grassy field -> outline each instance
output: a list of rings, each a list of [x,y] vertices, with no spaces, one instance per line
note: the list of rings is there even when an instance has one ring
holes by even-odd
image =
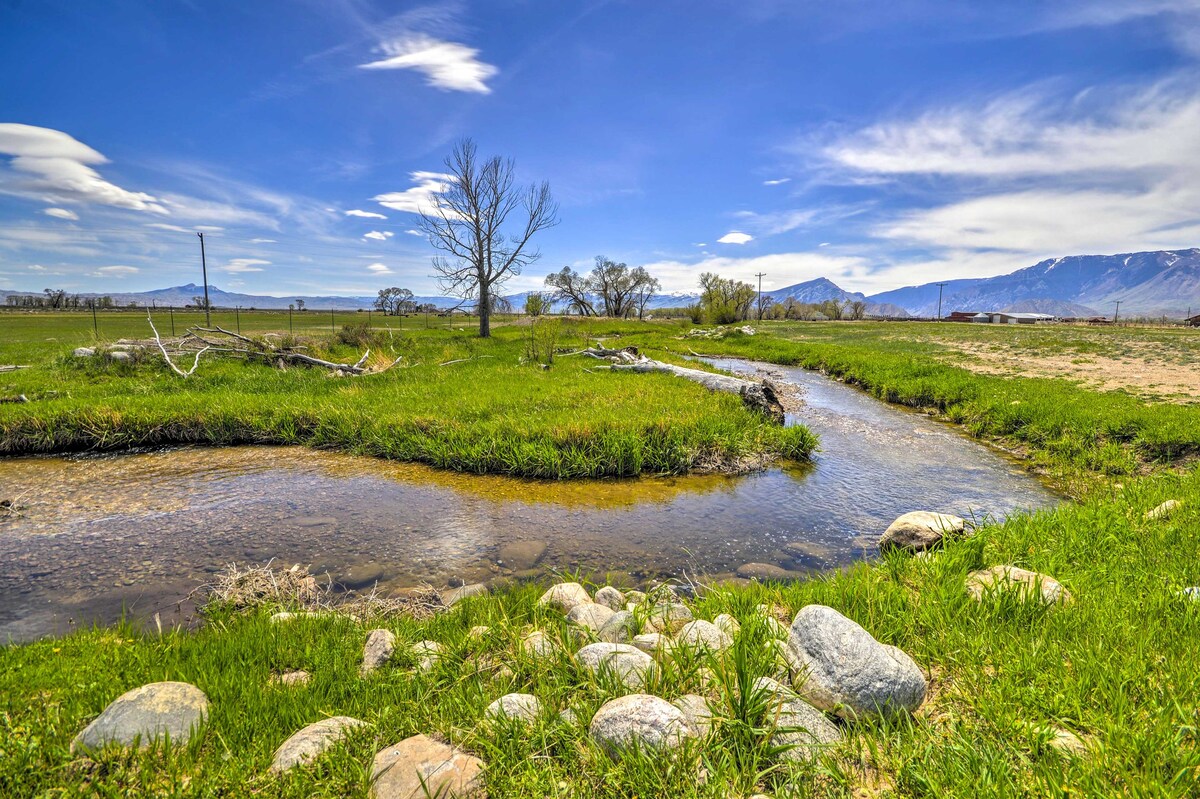
[[[698,386],[664,375],[634,375],[587,371],[596,362],[560,357],[549,371],[523,361],[529,327],[500,327],[492,340],[480,340],[467,330],[422,327],[399,329],[400,319],[370,329],[369,340],[353,345],[336,342],[328,332],[304,338],[311,354],[352,362],[369,345],[377,367],[403,356],[399,366],[381,375],[331,380],[328,370],[303,368],[277,369],[225,359],[204,360],[194,376],[184,380],[171,373],[154,350],[129,363],[70,357],[74,347],[92,343],[90,327],[80,328],[80,315],[1,315],[0,363],[29,364],[32,368],[0,374],[0,396],[25,395],[31,402],[0,404],[0,454],[105,450],[187,443],[230,444],[268,443],[297,444],[425,463],[456,470],[538,477],[600,477],[732,468],[765,455],[805,459],[817,442],[803,427],[782,428],[743,408],[738,397],[711,394]],[[561,345],[578,348],[606,328],[567,327]],[[242,331],[271,329],[279,314],[242,315]],[[125,334],[146,338],[148,324],[122,315]]]
[[[553,712],[574,705],[585,722],[614,689],[586,678],[568,656],[576,648],[560,616],[536,606],[537,586],[517,586],[426,620],[392,618],[382,621],[407,645],[428,638],[446,645],[449,655],[426,675],[407,651],[368,681],[355,673],[367,630],[379,621],[327,618],[271,627],[267,608],[244,615],[217,608],[205,629],[159,635],[128,627],[82,631],[66,638],[0,649],[0,795],[365,796],[372,753],[414,732],[439,733],[487,760],[491,796],[646,797],[845,796],[1197,796],[1200,783],[1200,603],[1182,592],[1200,581],[1200,407],[1180,402],[1150,402],[1128,391],[1102,392],[1061,377],[1013,377],[964,369],[952,356],[960,336],[1041,352],[1077,347],[1074,328],[1019,330],[943,325],[769,324],[757,335],[680,339],[687,327],[601,323],[590,332],[655,352],[731,354],[825,370],[889,401],[929,410],[1015,452],[1078,498],[1054,510],[1007,520],[923,558],[896,553],[809,581],[784,585],[738,585],[705,594],[691,606],[698,619],[729,611],[743,622],[734,657],[709,663],[679,654],[665,661],[651,691],[670,698],[694,691],[707,694],[718,716],[712,737],[698,749],[709,780],[698,782],[694,767],[640,758],[614,763],[589,741],[585,727],[547,716],[525,732],[481,723],[484,707],[509,690],[535,693]],[[812,601],[830,605],[913,657],[931,678],[928,701],[911,719],[843,724],[844,742],[813,763],[784,765],[769,749],[770,727],[738,685],[775,669],[755,605],[777,605],[784,620]],[[117,694],[150,680],[190,680],[208,693],[214,708],[206,734],[187,749],[75,758],[66,751],[71,738]],[[1076,598],[1070,606],[1051,608],[1006,597],[977,605],[963,590],[968,571],[996,564],[1013,564],[1055,576]],[[280,779],[266,773],[273,749],[302,725],[336,713],[357,716],[371,725],[316,765]],[[522,331],[514,328],[487,344],[443,332],[415,345],[455,354],[492,346],[516,358]],[[549,379],[590,386],[596,398],[608,387],[565,360],[546,373],[521,367],[512,383]],[[542,662],[522,657],[514,647],[522,632],[537,627],[563,643],[565,652]],[[314,673],[310,686],[284,691],[267,685],[270,675],[297,667]],[[1073,756],[1049,745],[1058,729],[1078,735],[1086,750]],[[1119,328],[1109,344],[1136,347],[1159,333]],[[1169,498],[1183,502],[1172,516],[1151,520],[1144,513]],[[46,372],[79,383],[76,367],[57,360]],[[88,377],[101,400],[116,378],[102,374]],[[475,644],[464,633],[476,623],[493,627],[488,637]],[[310,377],[313,397],[342,381]],[[701,682],[701,666],[714,668],[717,684]],[[450,368],[430,367],[423,379],[436,379]],[[150,387],[178,386],[157,375]],[[447,403],[462,383],[437,396]]]

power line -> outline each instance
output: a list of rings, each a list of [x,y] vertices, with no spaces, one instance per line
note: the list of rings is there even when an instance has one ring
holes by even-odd
[[[202,266],[204,293],[204,298],[206,321],[206,326],[211,328],[210,311],[211,305],[209,299],[204,240],[204,236],[203,232],[197,232],[200,241],[202,260]]]
[[[758,298],[757,302],[758,308],[758,321],[762,321],[763,310],[762,293],[762,279],[766,273],[756,273],[756,277],[758,278]]]

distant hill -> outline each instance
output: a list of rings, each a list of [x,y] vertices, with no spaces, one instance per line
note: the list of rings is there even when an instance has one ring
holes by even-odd
[[[1200,248],[1174,251],[1159,251],[1110,255],[1085,255],[1049,259],[1009,274],[989,278],[948,281],[944,287],[942,309],[944,316],[953,311],[1027,310],[1071,316],[1112,315],[1117,299],[1121,302],[1121,315],[1182,316],[1188,308],[1200,308]],[[870,301],[894,303],[919,316],[933,316],[937,314],[938,287],[935,282],[871,295]]]
[[[256,295],[228,292],[209,284],[209,300],[216,308],[229,308],[284,309],[302,299],[307,308],[314,310],[354,310],[372,308],[376,297],[302,295],[284,296]],[[204,287],[190,282],[184,285],[141,292],[122,292],[80,293],[79,296],[86,298],[109,296],[118,307],[130,304],[183,307],[194,303],[194,299],[204,294]],[[454,306],[458,303],[457,299],[437,296],[418,296],[413,299],[420,304],[431,303],[441,308]],[[38,292],[0,291],[0,297],[15,294],[42,293]]]

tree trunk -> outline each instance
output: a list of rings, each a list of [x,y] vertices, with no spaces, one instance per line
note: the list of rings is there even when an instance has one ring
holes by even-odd
[[[490,338],[490,317],[491,313],[490,290],[490,286],[486,283],[480,280],[478,293],[479,297],[479,312],[480,316],[479,327],[479,334],[480,338]]]

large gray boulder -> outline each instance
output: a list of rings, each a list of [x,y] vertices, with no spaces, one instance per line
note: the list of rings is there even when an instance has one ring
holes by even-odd
[[[1073,600],[1072,594],[1056,580],[1046,575],[1009,565],[997,565],[986,569],[971,572],[966,579],[966,586],[968,593],[974,600],[981,601],[989,596],[1006,592],[1013,592],[1025,600],[1038,600],[1047,605],[1068,604]]]
[[[683,645],[702,651],[721,652],[733,645],[733,640],[729,635],[714,624],[704,620],[697,620],[686,623],[680,630],[675,640],[676,645]]]
[[[336,716],[315,722],[303,728],[291,736],[276,750],[269,771],[280,773],[310,761],[345,738],[348,733],[356,727],[363,726],[366,722],[347,716]]]
[[[735,570],[736,577],[763,582],[795,580],[805,576],[803,572],[792,571],[773,564],[753,562],[741,565]]]
[[[906,653],[894,647],[880,643],[859,625],[830,607],[810,604],[798,612],[791,626],[787,642],[787,656],[790,667],[797,673],[796,686],[801,696],[814,706],[844,718],[875,715],[890,716],[913,711],[924,701],[927,682],[919,667]]]
[[[966,524],[965,520],[957,516],[925,511],[917,511],[904,514],[895,520],[885,531],[879,540],[880,550],[898,549],[910,551],[922,551],[934,546],[947,537],[961,535],[965,529]]]
[[[630,643],[638,633],[638,624],[634,614],[629,611],[623,610],[615,613],[609,618],[597,632],[597,638],[601,641],[612,643]]]
[[[534,695],[523,693],[509,693],[492,702],[485,710],[484,717],[493,720],[512,719],[533,723],[542,712],[542,706],[539,699]]]
[[[207,717],[209,703],[205,694],[198,687],[182,682],[156,682],[127,691],[108,705],[71,743],[71,751],[96,750],[110,743],[126,746],[137,744],[141,747],[149,746],[156,738],[168,737],[172,743],[181,744],[186,743]]]
[[[671,703],[683,713],[688,724],[694,735],[701,738],[706,737],[711,730],[713,714],[707,700],[702,696],[695,694],[687,694],[676,699]]]
[[[590,602],[576,605],[566,616],[568,622],[577,625],[593,632],[599,631],[609,619],[615,615],[615,611],[606,606]]]
[[[486,799],[483,777],[484,762],[453,746],[431,739],[424,735],[415,735],[378,752],[374,757],[369,796],[373,799],[426,799],[430,797],[456,797],[460,799]]]
[[[444,605],[448,606],[452,606],[468,598],[487,595],[490,591],[487,585],[482,583],[476,583],[474,584],[469,584],[447,590],[441,594],[441,599]]]
[[[714,618],[713,624],[728,635],[731,639],[736,637],[740,632],[741,628],[740,623],[732,615],[723,613]]]
[[[589,603],[593,600],[581,584],[572,582],[556,584],[546,591],[539,600],[538,605],[554,607],[564,614],[568,613],[577,605]]]
[[[673,643],[670,638],[660,633],[648,633],[635,636],[632,640],[632,645],[638,649],[652,656],[656,656],[668,651]]]
[[[643,689],[650,674],[654,667],[654,661],[648,654],[630,645],[601,642],[588,645],[579,650],[575,656],[577,663],[594,677],[607,673],[613,675],[625,688],[635,691]]]
[[[605,586],[598,590],[595,596],[594,601],[615,611],[619,611],[623,609],[626,601],[625,596],[622,592],[611,586]]]
[[[767,721],[775,730],[770,741],[773,746],[787,747],[780,757],[794,761],[811,760],[821,753],[823,749],[841,740],[841,731],[825,714],[802,699],[793,691],[774,679],[763,677],[755,681],[754,689],[768,692],[770,696]]]
[[[667,602],[654,605],[647,616],[643,628],[643,632],[650,633],[655,632],[673,635],[679,631],[684,625],[694,619],[692,612],[686,605],[676,602]]]
[[[520,645],[521,650],[525,655],[539,660],[553,656],[557,648],[553,640],[542,631],[534,630],[525,635],[522,639]]]
[[[390,660],[395,650],[395,635],[390,630],[382,629],[374,629],[369,634],[364,648],[363,661],[359,672],[364,676],[373,672]]]
[[[610,755],[617,758],[630,749],[636,747],[642,750],[668,751],[677,748],[696,735],[683,712],[665,700],[655,696],[643,694],[632,694],[609,701],[598,710],[589,726],[590,736]]]

